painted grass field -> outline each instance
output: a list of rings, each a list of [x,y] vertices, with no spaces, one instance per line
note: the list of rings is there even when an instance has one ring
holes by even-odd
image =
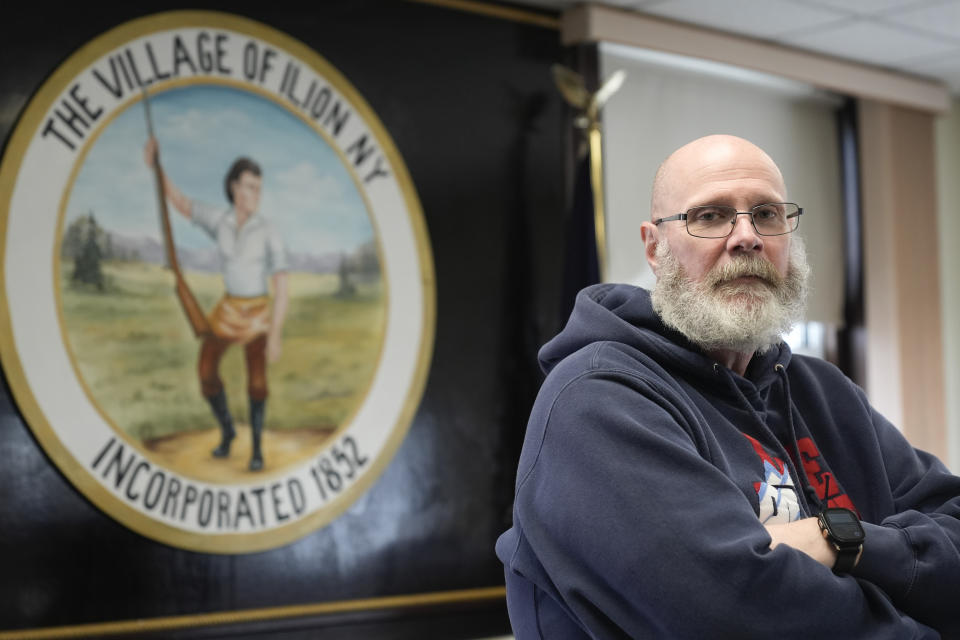
[[[193,336],[174,293],[173,274],[159,266],[140,263],[105,263],[103,269],[107,284],[103,292],[71,284],[72,261],[65,260],[61,267],[61,313],[67,341],[80,375],[101,412],[131,437],[143,441],[216,427],[210,409],[201,396],[196,370],[199,341]],[[290,300],[281,358],[268,368],[269,390],[266,430],[318,430],[326,432],[345,422],[359,406],[375,371],[384,333],[386,306],[379,285],[361,285],[355,295],[344,299],[334,295],[338,282],[336,275],[291,273],[289,277]],[[246,422],[248,410],[242,347],[234,346],[226,354],[220,366],[231,410],[238,422]],[[208,313],[223,292],[221,275],[188,273],[185,278],[202,306]]]

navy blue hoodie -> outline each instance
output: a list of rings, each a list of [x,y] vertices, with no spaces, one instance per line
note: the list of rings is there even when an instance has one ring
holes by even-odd
[[[506,568],[509,612],[517,639],[618,638],[870,638],[960,638],[960,482],[934,457],[911,447],[897,430],[870,406],[863,392],[830,363],[792,354],[784,343],[753,359],[743,377],[711,360],[681,335],[665,327],[654,312],[647,291],[626,285],[596,285],[581,292],[566,328],[540,350],[540,361],[547,375],[532,412],[518,469],[513,526],[498,539],[496,551]],[[860,514],[867,536],[861,561],[849,576],[839,576],[801,552],[782,544],[772,551],[763,522],[790,521],[814,515],[825,505],[850,507]]]

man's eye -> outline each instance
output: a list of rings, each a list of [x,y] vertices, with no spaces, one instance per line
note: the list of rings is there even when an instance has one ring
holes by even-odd
[[[722,211],[715,209],[703,209],[696,212],[693,217],[695,221],[705,223],[716,222],[723,219],[725,217]]]
[[[762,220],[771,220],[780,217],[780,210],[774,206],[768,206],[766,207],[762,207],[754,210],[754,218]]]

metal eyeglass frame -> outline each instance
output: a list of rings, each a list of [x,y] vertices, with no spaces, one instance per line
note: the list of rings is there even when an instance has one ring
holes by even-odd
[[[746,215],[750,216],[751,224],[758,235],[768,237],[772,237],[789,234],[795,231],[799,228],[799,218],[796,225],[793,229],[780,233],[770,234],[761,232],[758,228],[753,217],[756,209],[773,204],[789,204],[797,207],[797,211],[787,216],[787,219],[793,218],[797,218],[803,214],[803,208],[795,203],[783,202],[780,203],[764,203],[754,206],[748,211],[741,212],[736,210],[732,220],[730,230],[725,234],[721,236],[703,236],[697,235],[691,232],[687,223],[689,212],[695,209],[707,208],[716,207],[714,208],[734,209],[736,208],[719,205],[704,205],[696,207],[692,207],[685,212],[658,219],[654,221],[655,226],[665,222],[677,220],[683,220],[688,234],[694,237],[709,239],[727,238],[734,230],[739,215]]]

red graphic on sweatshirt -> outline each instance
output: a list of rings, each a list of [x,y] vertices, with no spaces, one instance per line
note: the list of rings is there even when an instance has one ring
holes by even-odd
[[[822,468],[819,462],[821,455],[811,438],[799,438],[797,444],[801,454],[801,462],[808,479],[821,500],[826,499],[828,507],[838,507],[850,509],[860,514],[847,494],[841,492],[840,486],[832,474]],[[830,494],[826,495],[829,489]]]
[[[783,461],[770,455],[757,440],[743,433],[762,462],[763,480],[752,483],[757,494],[758,504],[758,517],[762,523],[787,523],[800,518],[803,512],[799,503],[798,494],[787,466]]]
[[[762,461],[768,463],[777,470],[779,474],[783,475],[785,467],[783,461],[770,455],[756,439],[746,434],[741,434],[748,439],[755,451]],[[763,482],[753,482],[754,490],[760,493]]]
[[[759,442],[758,440],[746,434],[742,434],[749,440],[753,448],[761,460],[770,464],[781,474],[784,472],[784,463],[780,459],[770,456],[769,454]]]

